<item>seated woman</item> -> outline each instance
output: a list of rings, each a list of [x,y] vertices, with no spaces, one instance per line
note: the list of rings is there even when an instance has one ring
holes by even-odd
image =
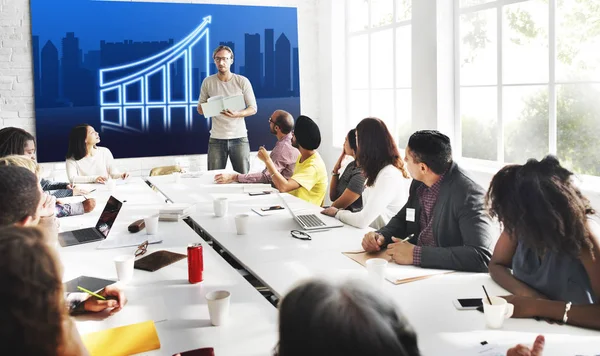
[[[58,218],[62,217],[79,215],[90,212],[95,208],[96,202],[94,198],[86,199],[82,202],[74,202],[68,204],[56,201],[55,206],[55,214]],[[41,173],[41,167],[34,161],[25,156],[12,155],[0,158],[0,165],[17,166],[25,168],[35,174],[39,180]]]
[[[498,217],[504,228],[495,248],[489,267],[490,276],[500,285],[515,295],[505,298],[515,305],[513,317],[540,317],[587,328],[600,329],[600,226],[590,218],[595,212],[572,180],[573,173],[562,167],[556,157],[548,156],[541,161],[531,159],[524,165],[512,165],[504,167],[493,178],[486,196],[486,202],[492,217]]]
[[[361,121],[356,128],[357,150],[357,163],[363,171],[366,178],[366,187],[362,195],[363,209],[359,212],[353,212],[332,207],[325,209],[322,213],[336,218],[347,224],[360,228],[364,228],[368,226],[378,229],[386,225],[393,216],[399,211],[407,201],[409,190],[408,180],[409,176],[404,167],[404,163],[393,139],[384,122],[377,118],[366,118]]]
[[[419,356],[416,334],[396,307],[393,301],[355,282],[335,285],[322,281],[307,281],[295,288],[284,297],[279,306],[279,341],[275,352],[275,356],[326,356],[351,356],[376,355]]]
[[[67,176],[72,183],[104,183],[109,179],[125,179],[130,175],[127,173],[120,173],[115,166],[113,156],[108,148],[95,146],[101,141],[99,135],[91,125],[83,124],[73,128],[70,133],[66,164]]]
[[[64,355],[88,355],[77,330],[66,309],[63,297],[62,273],[56,253],[52,247],[47,244],[41,231],[35,228],[9,226],[0,228],[0,283],[3,287],[0,296],[2,308],[0,342],[4,345],[10,345],[11,354],[47,356]]]
[[[15,155],[26,156],[35,161],[36,159],[36,145],[34,136],[22,129],[14,127],[6,127],[0,130],[0,157]],[[45,190],[57,198],[69,197],[75,195],[84,195],[89,192],[78,188],[67,183],[57,182],[52,182],[42,177],[40,183],[44,192]]]
[[[339,209],[347,209],[354,212],[360,211],[363,205],[361,195],[363,191],[366,178],[363,174],[362,170],[356,165],[356,149],[357,151],[355,129],[351,129],[348,133],[344,142],[342,154],[340,156],[333,169],[332,176],[330,183],[330,200],[333,202],[331,206]],[[346,156],[351,156],[354,160],[348,163],[341,177],[339,171]]]

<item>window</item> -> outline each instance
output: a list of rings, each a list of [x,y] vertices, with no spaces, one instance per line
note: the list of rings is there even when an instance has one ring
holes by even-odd
[[[334,142],[341,144],[348,130],[355,127],[363,118],[370,116],[382,118],[397,141],[400,147],[404,147],[411,133],[411,25],[411,0],[346,0],[346,22],[347,74],[348,82],[346,95],[347,101],[347,118],[342,132],[334,132]]]
[[[456,102],[458,116],[456,137],[461,137],[458,149],[462,157],[510,163],[523,163],[529,158],[541,159],[546,153],[556,154],[563,164],[578,173],[599,176],[600,170],[600,99],[600,50],[600,1],[590,0],[455,0],[457,30],[455,43],[457,79]]]

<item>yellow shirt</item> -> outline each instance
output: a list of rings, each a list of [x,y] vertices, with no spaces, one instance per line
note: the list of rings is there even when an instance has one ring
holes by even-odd
[[[293,174],[291,178],[301,186],[294,190],[288,193],[308,202],[321,206],[324,200],[327,190],[327,184],[328,180],[326,167],[324,162],[317,151],[314,154],[304,161],[300,162],[302,157],[300,154],[297,158]]]

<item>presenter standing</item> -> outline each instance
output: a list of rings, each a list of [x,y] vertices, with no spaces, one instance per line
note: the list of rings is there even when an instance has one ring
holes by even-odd
[[[226,97],[230,96],[243,95],[246,106],[243,110],[237,111],[225,110],[219,115],[212,117],[212,125],[210,133],[208,152],[208,170],[225,169],[228,157],[230,158],[234,171],[245,175],[249,170],[249,157],[250,149],[244,117],[256,114],[257,110],[256,99],[250,81],[245,77],[231,72],[230,68],[234,60],[234,55],[230,47],[221,45],[213,51],[213,60],[218,70],[217,74],[209,76],[203,80],[197,109],[199,114],[203,115],[201,104],[206,103],[211,97],[220,96]]]

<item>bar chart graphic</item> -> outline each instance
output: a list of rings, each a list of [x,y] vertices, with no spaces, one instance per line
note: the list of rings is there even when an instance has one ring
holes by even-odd
[[[209,73],[210,40],[209,26],[212,20],[211,16],[207,16],[202,19],[202,23],[187,36],[171,47],[159,53],[132,63],[99,69],[99,85],[100,121],[103,129],[109,129],[126,132],[148,132],[151,127],[170,133],[173,117],[184,118],[186,131],[191,131],[193,114],[197,105],[197,98],[193,94],[193,83],[201,80],[193,70],[194,56],[199,54],[206,57],[201,61],[206,65],[204,73]]]

